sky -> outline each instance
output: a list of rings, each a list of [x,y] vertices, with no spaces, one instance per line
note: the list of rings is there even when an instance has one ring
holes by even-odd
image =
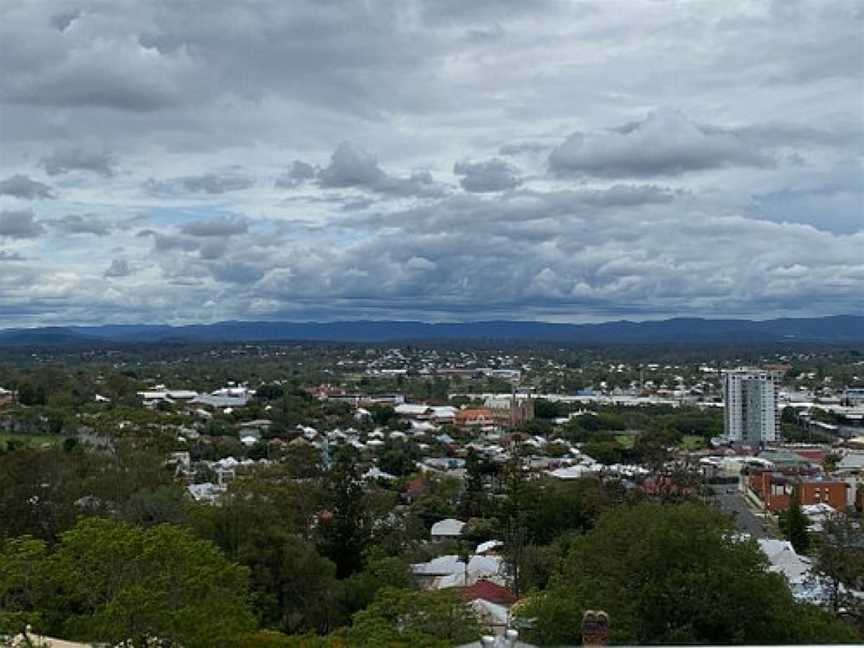
[[[176,323],[240,320],[408,319],[430,321],[509,319],[572,322],[676,317],[794,317],[864,313],[864,1],[606,0],[599,2],[416,0],[230,2],[158,0],[0,0],[0,327],[113,323]]]

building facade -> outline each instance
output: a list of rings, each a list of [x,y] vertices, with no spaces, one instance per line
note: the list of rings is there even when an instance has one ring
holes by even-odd
[[[848,494],[849,484],[841,480],[833,479],[822,479],[783,474],[767,470],[765,471],[754,471],[749,474],[748,485],[762,503],[765,509],[775,512],[788,509],[793,495],[797,493],[801,505],[827,504],[838,511],[844,511],[848,503]]]
[[[777,404],[777,391],[774,372],[760,370],[739,369],[725,372],[723,383],[724,415],[724,435],[734,442],[746,443],[754,446],[778,440],[780,421]]]
[[[490,410],[493,418],[498,425],[513,427],[517,426],[534,418],[534,402],[532,398],[519,397],[515,395],[505,396],[497,396],[486,398],[485,407]]]

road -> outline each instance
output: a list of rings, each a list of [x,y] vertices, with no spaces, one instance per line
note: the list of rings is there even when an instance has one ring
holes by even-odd
[[[772,529],[772,525],[754,514],[743,494],[739,492],[736,485],[721,484],[710,486],[714,492],[714,501],[720,509],[733,515],[740,530],[749,534],[756,538],[767,538],[776,537]]]

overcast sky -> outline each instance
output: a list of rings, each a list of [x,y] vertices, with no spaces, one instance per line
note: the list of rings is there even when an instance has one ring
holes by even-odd
[[[84,323],[207,322],[228,319],[532,319],[556,321],[640,320],[674,316],[737,317],[804,316],[864,312],[864,2],[653,1],[549,2],[515,0],[199,2],[170,0],[0,1],[0,327]]]

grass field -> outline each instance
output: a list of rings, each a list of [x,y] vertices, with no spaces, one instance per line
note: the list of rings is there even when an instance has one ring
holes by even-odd
[[[695,450],[700,449],[705,447],[706,445],[704,438],[699,436],[693,435],[685,435],[682,440],[681,445],[684,448],[690,450]]]
[[[627,449],[630,449],[634,447],[636,436],[635,434],[623,434],[615,436],[616,441],[622,446]]]

